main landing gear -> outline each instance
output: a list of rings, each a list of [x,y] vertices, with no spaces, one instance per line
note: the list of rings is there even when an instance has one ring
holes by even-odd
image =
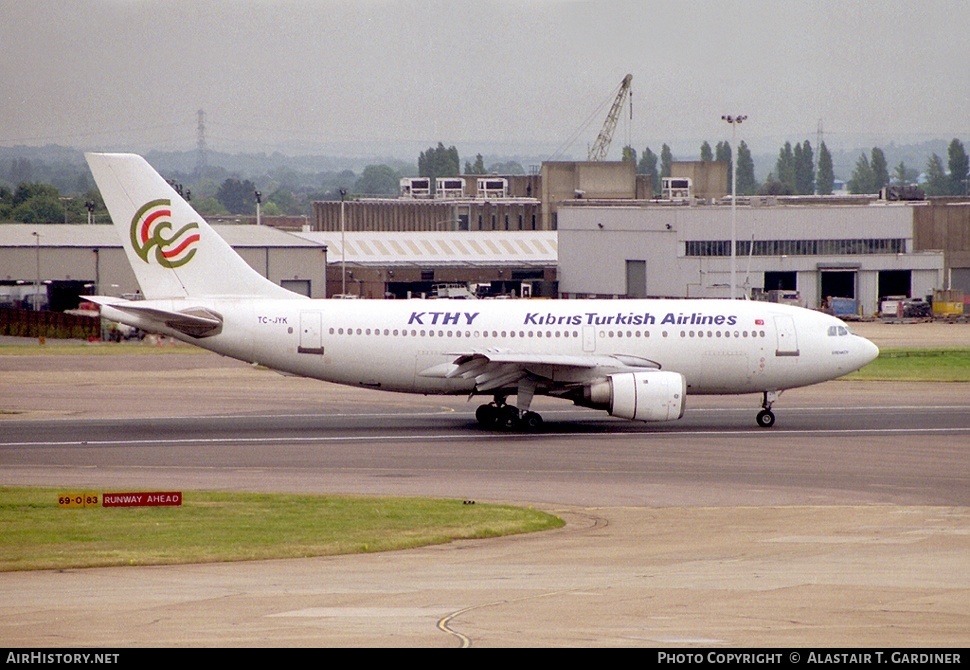
[[[765,391],[763,394],[762,410],[757,415],[757,422],[760,427],[765,428],[769,428],[773,426],[775,422],[775,417],[771,409],[774,402],[777,401],[781,394],[781,391]]]
[[[479,406],[476,411],[476,418],[483,427],[507,430],[521,430],[529,432],[535,432],[541,429],[543,422],[541,415],[531,411],[520,411],[518,407],[506,404],[505,397],[496,396],[493,402]]]

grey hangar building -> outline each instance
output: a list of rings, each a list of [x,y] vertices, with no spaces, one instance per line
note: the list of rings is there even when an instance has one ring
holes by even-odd
[[[734,208],[724,191],[725,164],[674,163],[674,168],[693,179],[696,189],[686,197],[655,199],[648,183],[625,162],[544,163],[541,173],[511,180],[505,198],[484,198],[475,194],[430,200],[409,198],[370,200],[348,201],[341,233],[340,203],[317,204],[311,224],[293,225],[301,219],[264,217],[260,226],[247,219],[214,227],[259,273],[298,293],[319,299],[345,292],[363,298],[419,296],[440,283],[492,284],[499,292],[545,298],[722,298],[730,296],[731,230],[736,229],[735,279],[740,293],[779,290],[797,293],[804,307],[821,308],[829,297],[854,298],[861,314],[875,314],[885,296],[927,297],[934,289],[951,288],[970,294],[970,200],[937,198],[921,201],[887,201],[874,196],[762,196],[739,199]],[[73,282],[80,294],[96,289],[103,295],[133,295],[138,288],[112,225],[0,224],[0,289],[9,297],[40,281],[50,286]]]

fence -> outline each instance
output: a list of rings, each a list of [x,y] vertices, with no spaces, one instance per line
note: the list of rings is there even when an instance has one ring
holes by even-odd
[[[96,317],[72,315],[59,312],[25,310],[17,309],[0,309],[0,335],[27,337],[45,337],[55,339],[88,339],[101,337],[101,319]]]

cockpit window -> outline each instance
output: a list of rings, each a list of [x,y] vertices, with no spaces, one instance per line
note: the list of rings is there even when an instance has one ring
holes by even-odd
[[[828,327],[828,336],[845,336],[849,334],[849,330],[844,326],[839,326],[833,325]]]

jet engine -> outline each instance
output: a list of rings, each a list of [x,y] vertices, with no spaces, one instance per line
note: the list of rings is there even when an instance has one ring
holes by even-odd
[[[612,374],[604,381],[594,383],[584,389],[583,405],[594,408],[607,410],[610,415],[620,418],[644,421],[667,421],[682,418],[685,409],[686,379],[682,374],[666,371],[650,370],[627,373]]]

